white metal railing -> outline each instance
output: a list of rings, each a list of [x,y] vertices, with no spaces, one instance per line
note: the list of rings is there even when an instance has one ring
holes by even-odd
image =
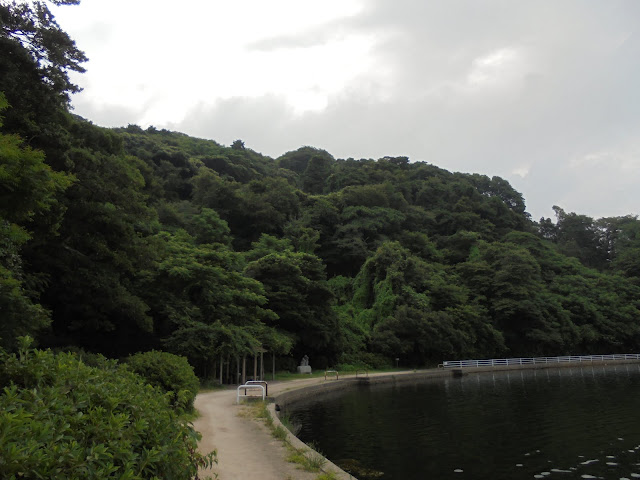
[[[241,396],[240,395],[240,389],[244,389],[246,395],[247,388],[248,389],[261,389],[262,399],[264,402],[266,395],[266,391],[264,386],[263,385],[253,384],[244,384],[246,385],[241,385],[237,387],[237,399],[236,403],[239,404]]]
[[[245,382],[245,385],[263,385],[265,388],[265,395],[268,396],[268,384],[266,381],[254,380],[249,380]],[[246,389],[245,391],[245,396],[246,394]]]
[[[585,363],[597,361],[634,360],[640,360],[640,354],[610,354],[608,355],[565,356],[555,357],[535,357],[475,360],[468,360],[446,361],[437,366],[440,368],[462,368],[473,367],[496,366],[521,365],[553,364],[574,362],[572,363]]]

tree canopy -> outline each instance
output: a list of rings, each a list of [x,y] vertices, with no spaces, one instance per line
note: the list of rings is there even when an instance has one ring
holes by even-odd
[[[0,333],[3,345],[12,350],[17,336],[30,332],[46,347],[74,346],[116,357],[158,348],[185,355],[202,375],[219,356],[240,356],[266,350],[276,352],[283,367],[307,353],[318,367],[341,364],[388,366],[397,357],[405,365],[423,365],[454,357],[619,352],[637,349],[640,332],[640,223],[635,215],[596,219],[555,206],[556,219],[531,220],[523,196],[501,177],[448,171],[426,162],[413,162],[403,155],[376,159],[335,158],[325,150],[306,145],[272,160],[237,140],[229,146],[175,132],[131,125],[114,129],[101,128],[69,113],[69,96],[79,89],[69,80],[69,72],[82,72],[86,57],[56,22],[45,1],[24,2],[0,0],[0,103],[5,117],[0,129],[0,302],[4,321]],[[75,4],[76,0],[53,0],[48,4]]]

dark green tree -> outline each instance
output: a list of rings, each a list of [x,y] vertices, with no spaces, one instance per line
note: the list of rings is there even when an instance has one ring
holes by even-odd
[[[69,71],[84,72],[82,65],[87,59],[83,52],[78,49],[74,41],[58,25],[48,7],[47,3],[58,5],[76,5],[81,0],[58,0],[26,2],[11,1],[3,0],[0,4],[0,30],[2,38],[11,40],[22,45],[28,52],[38,67],[43,83],[49,86],[56,93],[68,102],[68,94],[79,91],[79,87],[70,82],[68,75]]]
[[[277,314],[278,318],[268,323],[278,329],[292,334],[296,341],[293,351],[297,358],[307,354],[315,358],[314,363],[321,368],[335,360],[339,330],[335,313],[331,308],[333,296],[327,284],[324,267],[319,258],[313,255],[286,250],[279,253],[272,253],[252,261],[246,266],[246,273],[264,285],[268,308]]]
[[[31,286],[28,277],[23,268],[22,249],[32,237],[30,230],[32,224],[39,216],[46,215],[53,207],[57,206],[57,196],[72,184],[73,178],[63,173],[55,172],[44,162],[43,152],[27,148],[19,136],[0,134],[0,309],[2,317],[0,324],[0,345],[12,349],[16,346],[15,340],[19,336],[29,334],[33,335],[49,324],[50,319],[48,313],[38,302],[37,292]],[[0,92],[0,113],[7,107],[7,102]],[[57,229],[60,225],[55,221],[51,221],[51,230]],[[0,116],[0,128],[2,123]]]
[[[86,58],[73,41],[59,26],[49,9],[47,4],[64,5],[78,4],[78,0],[60,0],[27,2],[2,0],[0,4],[0,91],[3,91],[12,108],[6,112],[4,131],[18,134],[28,141],[29,145],[44,151],[49,164],[60,171],[65,161],[65,151],[68,147],[66,127],[69,120],[67,112],[70,95],[80,89],[69,80],[69,71],[84,72],[82,65]]]

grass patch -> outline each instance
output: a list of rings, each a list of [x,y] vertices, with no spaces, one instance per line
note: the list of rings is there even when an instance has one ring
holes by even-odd
[[[323,468],[327,461],[326,458],[319,453],[314,451],[310,451],[304,455],[304,469],[311,472],[319,472]]]
[[[288,414],[282,414],[280,417],[280,422],[295,436],[297,436],[300,431],[302,427],[302,425],[293,422]]]
[[[313,472],[318,472],[323,468],[327,461],[321,454],[315,451],[307,451],[303,449],[296,449],[290,445],[290,453],[287,459],[289,462],[297,464],[306,471]]]
[[[250,400],[245,404],[243,409],[238,412],[238,416],[246,418],[250,418],[257,419],[264,422],[270,430],[273,430],[273,421],[269,413],[267,408],[267,404],[260,399]]]
[[[437,364],[423,366],[417,369],[414,367],[393,367],[378,369],[367,369],[346,364],[348,365],[341,365],[336,368],[331,368],[328,370],[337,370],[340,377],[350,375],[355,375],[356,371],[366,370],[369,374],[382,373],[392,373],[423,370],[437,367]],[[319,378],[324,378],[325,369],[319,369],[310,374],[301,374],[292,372],[284,371],[277,372],[275,376],[275,380],[283,381],[300,379]],[[330,378],[335,379],[334,375]]]
[[[289,456],[287,457],[287,461],[301,465],[305,464],[304,463],[305,458],[303,453],[299,450],[292,447]]]
[[[325,472],[317,476],[315,480],[337,480],[336,472],[330,471],[329,472]]]
[[[310,374],[303,374],[295,372],[291,372],[285,371],[277,372],[275,376],[275,380],[279,380],[282,381],[286,380],[303,379],[313,378],[324,377],[324,370],[317,370]]]
[[[272,435],[277,439],[281,441],[286,442],[287,440],[288,434],[287,430],[283,427],[279,425],[278,426],[272,429]]]

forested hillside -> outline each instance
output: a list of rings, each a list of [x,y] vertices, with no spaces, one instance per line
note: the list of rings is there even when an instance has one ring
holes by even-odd
[[[308,145],[274,159],[255,152],[238,140],[229,146],[151,127],[101,128],[71,114],[68,95],[78,89],[68,81],[68,70],[82,71],[83,54],[51,18],[27,22],[4,6],[0,39],[0,162],[0,334],[3,347],[13,350],[19,335],[33,334],[42,346],[73,347],[117,357],[156,348],[186,356],[200,375],[207,375],[215,358],[276,351],[281,368],[293,367],[307,353],[314,367],[354,364],[380,367],[396,363],[419,366],[453,358],[624,352],[638,350],[640,343],[640,221],[634,216],[597,219],[556,208],[556,219],[531,220],[523,198],[502,177],[448,172],[432,163],[414,162],[403,156],[374,159],[336,159],[328,152]]]

